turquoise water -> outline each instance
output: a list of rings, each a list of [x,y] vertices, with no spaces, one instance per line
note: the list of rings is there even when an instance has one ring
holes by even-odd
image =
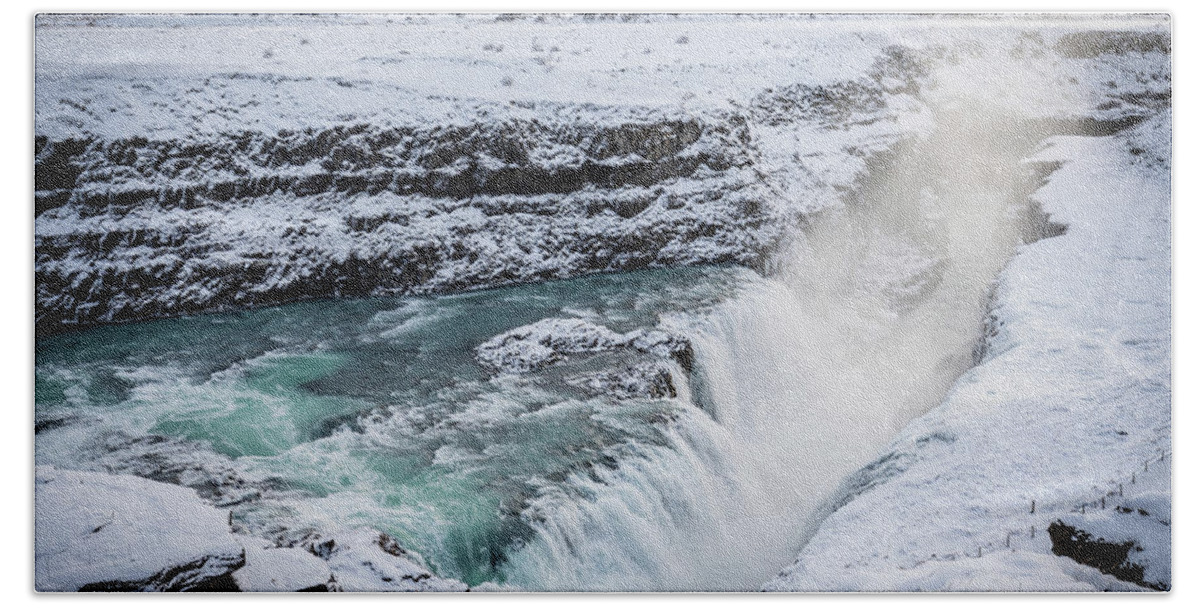
[[[667,445],[666,428],[682,411],[697,412],[687,399],[618,399],[589,396],[563,382],[564,376],[616,367],[628,356],[617,353],[573,357],[564,364],[539,373],[492,377],[474,361],[473,348],[494,335],[548,317],[581,317],[620,332],[657,326],[661,319],[693,316],[733,294],[750,273],[732,268],[696,268],[599,276],[441,297],[411,297],[307,302],[272,308],[98,328],[39,340],[36,347],[37,462],[73,468],[113,468],[98,447],[149,436],[189,439],[231,460],[239,475],[274,487],[262,497],[233,507],[238,522],[253,533],[317,531],[364,525],[383,530],[420,553],[438,573],[474,584],[487,580],[504,581],[507,558],[533,538],[528,503],[538,495],[581,493],[578,477],[596,479],[639,450]]]

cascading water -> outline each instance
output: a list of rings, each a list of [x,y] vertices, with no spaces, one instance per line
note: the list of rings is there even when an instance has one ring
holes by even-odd
[[[620,467],[598,479],[575,477],[572,496],[560,491],[541,495],[525,513],[536,533],[530,543],[508,559],[507,580],[521,587],[545,589],[654,590],[753,590],[795,557],[841,480],[875,456],[908,420],[936,405],[954,380],[970,366],[993,278],[1029,231],[1029,196],[1037,178],[1018,163],[1032,140],[1013,124],[975,122],[968,117],[942,114],[931,137],[906,144],[874,163],[845,207],[819,218],[783,256],[780,270],[771,277],[749,281],[738,295],[698,321],[670,320],[691,336],[697,352],[697,400],[709,415],[696,408],[683,412],[671,426],[666,447],[626,446]]]

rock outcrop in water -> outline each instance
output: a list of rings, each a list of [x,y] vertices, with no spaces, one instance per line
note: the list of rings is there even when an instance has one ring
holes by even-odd
[[[690,367],[691,347],[686,338],[657,330],[636,330],[622,334],[581,319],[548,318],[535,323],[510,330],[488,340],[476,348],[476,359],[484,367],[499,373],[522,373],[541,369],[565,360],[571,355],[626,349],[663,358],[674,357],[686,368]]]
[[[581,319],[547,318],[532,324],[516,328],[488,340],[476,348],[476,360],[485,368],[495,373],[518,374],[534,372],[566,361],[572,356],[584,356],[608,352],[621,352],[638,361],[603,371],[578,374],[564,378],[566,384],[579,388],[591,396],[606,395],[620,399],[639,397],[672,398],[679,394],[675,376],[679,372],[686,376],[691,371],[693,355],[692,346],[686,338],[659,330],[635,330],[622,334]]]
[[[409,591],[467,591],[468,587],[461,582],[434,576],[422,562],[420,557],[406,550],[387,534],[368,529],[355,529],[328,539],[313,539],[302,544],[326,561],[333,572],[334,581],[331,585],[335,590],[351,592]]]
[[[648,397],[657,399],[678,397],[679,391],[675,386],[676,380],[672,367],[661,363],[640,363],[615,370],[582,375],[565,379],[566,383],[582,389],[591,396],[607,395],[619,399],[629,399],[639,397]]]

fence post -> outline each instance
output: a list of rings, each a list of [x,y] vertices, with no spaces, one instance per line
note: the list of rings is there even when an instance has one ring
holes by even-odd
[[[1030,514],[1034,514],[1036,511],[1036,500],[1032,500],[1034,501],[1031,501],[1031,505]]]
[[[1119,484],[1119,488],[1118,495],[1122,497],[1123,497],[1123,484]]]
[[[1101,498],[1101,508],[1102,510],[1106,508],[1105,503],[1105,498],[1103,495]]]

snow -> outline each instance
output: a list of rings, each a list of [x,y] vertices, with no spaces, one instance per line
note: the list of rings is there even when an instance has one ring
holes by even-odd
[[[35,231],[39,330],[274,304],[309,297],[455,291],[629,269],[733,262],[757,269],[808,215],[836,206],[864,171],[868,157],[930,127],[929,106],[1011,112],[1045,120],[1122,119],[1169,105],[1170,68],[1147,53],[1064,57],[1059,38],[1082,28],[1163,30],[1157,16],[948,17],[924,21],[893,16],[697,15],[598,18],[546,15],[513,20],[480,15],[190,16],[185,24],[141,16],[102,16],[91,20],[43,15],[37,21],[35,130],[39,140]]]
[[[568,354],[595,352],[614,348],[621,342],[621,336],[607,328],[579,319],[548,318],[535,323],[517,328],[491,338],[476,348],[476,357],[480,364],[496,370],[511,373],[527,372],[564,360]]]
[[[35,588],[40,591],[77,591],[87,585],[112,586],[150,591],[184,590],[230,572],[244,564],[243,547],[230,532],[227,513],[203,504],[191,489],[129,476],[61,470],[51,466],[37,467],[35,486]]]
[[[329,566],[322,560],[311,553],[299,548],[276,548],[267,541],[253,542],[257,539],[247,538],[242,541],[246,551],[246,565],[234,572],[233,576],[239,590],[247,592],[288,592],[325,588],[330,581],[332,576]]]
[[[394,23],[386,16],[270,17],[193,17],[182,29],[141,17],[101,17],[95,23],[45,15],[38,20],[36,129],[40,143],[36,227],[40,330],[57,331],[65,327],[278,303],[302,297],[453,291],[627,269],[732,262],[752,266],[808,212],[833,204],[863,165],[854,155],[884,148],[921,124],[906,117],[922,111],[908,94],[878,96],[884,88],[913,78],[880,56],[893,34],[872,20],[690,16],[616,20],[550,16],[515,21],[436,14]],[[825,86],[861,92],[866,104],[837,109],[851,124],[833,124],[819,108]],[[759,125],[759,118],[798,103],[811,111],[773,126]],[[801,153],[813,171],[787,171]],[[764,97],[763,89],[803,81]],[[446,79],[416,78],[416,74],[454,74]],[[499,84],[510,68],[514,86]]]
[[[686,339],[663,331],[638,329],[622,334],[582,319],[570,318],[546,318],[531,324],[510,330],[487,340],[476,348],[476,359],[482,366],[496,372],[515,374],[533,371],[567,360],[569,355],[600,352],[628,348],[666,358],[689,349]]]
[[[271,131],[339,120],[344,115],[368,117],[377,122],[396,118],[443,121],[467,100],[533,105],[549,103],[681,107],[688,110],[720,107],[783,78],[811,82],[834,80],[846,69],[859,73],[873,60],[873,47],[885,36],[867,20],[853,20],[850,26],[867,33],[869,40],[844,36],[844,22],[805,18],[743,19],[688,15],[627,21],[549,15],[502,21],[490,15],[327,15],[317,18],[239,15],[223,17],[191,16],[185,36],[169,22],[129,17],[100,18],[94,26],[53,16],[40,16],[36,53],[39,82],[38,117],[45,124],[74,133],[83,130],[113,135],[137,132],[177,133],[181,129],[220,131],[253,127]],[[84,111],[61,101],[80,99],[87,101]],[[688,43],[679,45],[680,32],[687,30]],[[214,85],[199,95],[190,90]]]
[[[345,592],[418,591],[467,591],[467,586],[457,581],[433,576],[429,570],[419,563],[419,557],[399,547],[391,538],[371,529],[356,529],[335,536],[326,560],[336,579],[338,589]]]
[[[1126,491],[1171,446],[1171,265],[1169,160],[1170,156],[1170,114],[1168,110],[1127,133],[1106,137],[1057,137],[1029,161],[1063,163],[1034,196],[1054,221],[1068,226],[1066,233],[1024,246],[1000,275],[992,313],[995,335],[989,339],[983,361],[960,378],[938,408],[911,423],[892,444],[886,454],[848,483],[844,496],[792,565],[765,586],[769,590],[885,590],[1018,589],[1048,591],[1119,589],[1117,582],[1062,558],[1049,558],[1048,525],[1089,503],[1111,493]],[[1154,575],[1161,575],[1169,552],[1169,532],[1139,533]]]

